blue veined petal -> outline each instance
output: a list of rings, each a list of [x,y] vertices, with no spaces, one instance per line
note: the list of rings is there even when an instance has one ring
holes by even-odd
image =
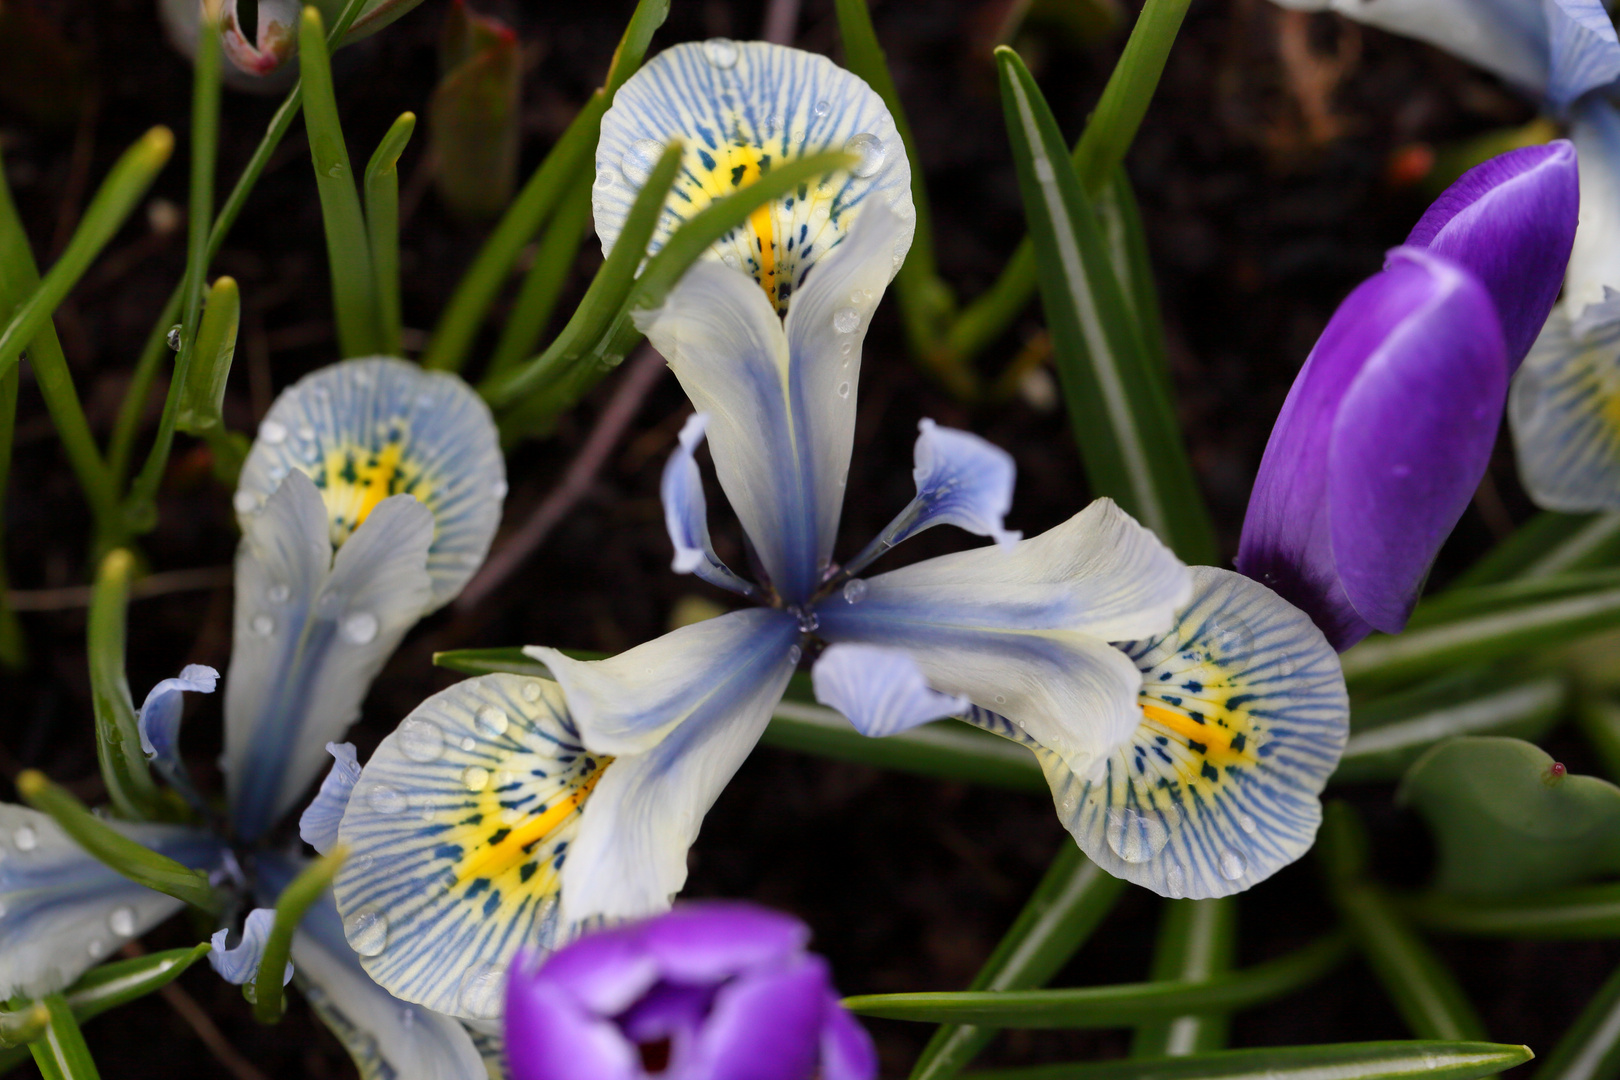
[[[1537,505],[1552,510],[1575,512],[1620,509],[1620,317],[1601,324],[1591,317],[1610,309],[1592,304],[1583,313],[1589,324],[1584,337],[1574,331],[1565,308],[1555,309],[1511,385],[1508,410],[1522,483]]]
[[[1104,498],[1058,527],[1006,550],[990,546],[940,557],[860,581],[865,588],[845,589],[816,604],[820,635],[830,642],[846,641],[903,648],[911,655],[934,690],[965,696],[976,705],[1001,712],[1062,757],[1074,771],[1086,776],[1133,733],[1139,718],[1135,703],[1142,676],[1125,656],[1106,642],[1165,632],[1190,593],[1188,570],[1152,534]]]
[[[300,817],[300,837],[322,855],[326,854],[337,844],[339,824],[361,771],[353,743],[329,743],[325,745],[334,762],[317,795]]]
[[[667,462],[661,477],[661,493],[667,530],[675,550],[672,569],[679,573],[692,573],[707,582],[747,596],[755,595],[753,587],[735,575],[714,553],[707,524],[706,503],[700,472],[694,457],[697,447],[702,441],[708,418],[706,414],[696,413],[687,419],[679,435],[677,448]]]
[[[520,948],[545,948],[558,934],[560,880],[584,803],[613,759],[586,751],[555,682],[495,673],[465,680],[425,700],[381,744],[363,769],[338,832],[350,853],[333,886],[346,936],[368,974],[394,995],[449,1015],[485,1020],[497,1016],[503,972]]]
[[[343,1044],[357,1066],[361,1080],[470,1080],[486,1075],[474,1040],[457,1020],[395,998],[368,976],[345,940],[342,921],[329,892],[307,910],[291,945],[295,984],[323,1022]],[[261,902],[272,903],[300,867],[298,862],[275,852],[260,858]]]
[[[159,681],[148,694],[137,716],[137,724],[142,750],[170,785],[195,806],[202,806],[179,755],[178,738],[183,706],[183,692],[213,693],[218,679],[218,671],[205,665],[186,665],[179,677]]]
[[[1592,95],[1575,106],[1570,136],[1576,148],[1579,185],[1579,221],[1567,268],[1563,308],[1574,324],[1578,336],[1585,337],[1585,308],[1603,303],[1610,293],[1620,288],[1620,199],[1620,110],[1601,95]]]
[[[248,515],[236,566],[236,599],[232,659],[226,685],[224,765],[233,829],[242,840],[256,840],[300,799],[323,766],[325,743],[338,738],[354,720],[370,683],[408,629],[431,603],[431,583],[426,564],[434,527],[432,515],[410,494],[385,498],[332,558],[323,503],[315,485],[300,471],[286,476],[260,512]]]
[[[212,949],[208,955],[210,965],[223,979],[235,985],[241,985],[255,979],[275,920],[274,908],[261,907],[253,909],[246,917],[236,946],[227,946],[232,931],[227,927],[219,929],[211,938]],[[289,960],[285,966],[282,981],[284,985],[292,979],[295,965]]]
[[[1060,817],[1086,854],[1110,873],[1169,897],[1207,898],[1245,891],[1309,849],[1321,817],[1319,794],[1338,762],[1348,731],[1348,701],[1337,655],[1308,617],[1256,582],[1226,570],[1194,566],[1195,594],[1170,634],[1120,645],[1143,673],[1140,724],[1131,739],[1109,756],[1100,776],[1078,777],[1053,753],[1003,718],[977,711],[969,720],[1032,747],[1046,772]]]
[[[893,120],[879,96],[860,79],[821,56],[772,43],[717,40],[676,45],[655,56],[620,88],[601,124],[593,199],[594,220],[606,254],[617,240],[630,205],[669,140],[684,140],[683,165],[649,249],[655,252],[686,219],[779,163],[826,151],[847,148],[861,159],[849,173],[837,173],[767,205],[711,249],[711,256],[745,272],[762,285],[777,312],[784,312],[816,262],[843,242],[852,223],[870,201],[891,207],[906,227],[882,283],[892,278],[910,244],[915,218],[910,192],[910,165]]]
[[[965,697],[941,694],[930,688],[915,661],[904,650],[871,645],[836,644],[828,646],[811,669],[816,700],[843,713],[860,732],[871,737],[888,736],[931,721],[958,714],[970,706]]]
[[[1589,91],[1614,82],[1620,75],[1620,39],[1601,0],[1542,0],[1550,35],[1550,50],[1547,96],[1561,110]]]
[[[0,1001],[17,994],[34,997],[59,990],[123,945],[182,909],[182,902],[129,881],[86,853],[46,815],[23,807],[0,803],[0,943]],[[212,870],[221,860],[223,846],[206,831],[179,826],[108,822],[120,833],[195,869]]]
[[[234,502],[243,530],[290,471],[302,472],[316,483],[325,504],[332,547],[340,546],[387,496],[413,494],[432,512],[435,531],[427,565],[434,585],[428,610],[452,599],[482,562],[498,524],[507,485],[498,437],[489,409],[460,378],[395,359],[378,357],[343,361],[318,370],[284,391],[264,419],[241,474]]]

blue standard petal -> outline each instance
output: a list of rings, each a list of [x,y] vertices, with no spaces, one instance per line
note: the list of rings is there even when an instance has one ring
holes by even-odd
[[[242,985],[255,978],[275,920],[275,910],[271,908],[256,908],[247,915],[237,944],[233,947],[226,947],[230,932],[229,928],[221,928],[211,938],[212,950],[208,955],[209,963],[221,977],[234,985]],[[294,964],[288,961],[283,974],[283,985],[290,981],[294,972]]]
[[[316,797],[300,817],[300,837],[322,855],[326,855],[337,842],[339,825],[355,784],[361,773],[353,743],[329,743],[325,745],[334,762]]]
[[[827,647],[811,671],[816,700],[843,713],[860,732],[871,737],[888,736],[934,720],[958,714],[970,707],[967,697],[943,694],[931,689],[916,662],[904,650],[872,645],[836,644]]]

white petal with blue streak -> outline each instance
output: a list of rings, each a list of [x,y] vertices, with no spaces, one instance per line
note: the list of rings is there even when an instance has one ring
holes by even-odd
[[[324,501],[332,547],[340,546],[388,496],[413,494],[433,513],[434,533],[427,566],[433,580],[429,610],[453,598],[482,562],[500,519],[506,484],[498,437],[488,406],[458,377],[392,358],[346,359],[312,373],[282,393],[263,420],[241,475],[234,503],[244,530],[289,473],[301,472],[313,480]]]
[[[1195,594],[1173,630],[1162,636],[1120,645],[1143,674],[1137,729],[1096,777],[1078,776],[1041,743],[1002,717],[977,710],[968,720],[1033,748],[1047,776],[1060,817],[1087,856],[1114,875],[1169,897],[1203,898],[1227,895],[1247,889],[1301,856],[1311,846],[1321,815],[1319,796],[1342,751],[1348,731],[1348,701],[1337,655],[1308,617],[1256,582],[1220,568],[1193,567]]]
[[[1058,755],[1077,773],[1087,776],[1132,735],[1140,718],[1135,699],[1142,679],[1134,664],[1106,642],[1165,632],[1190,594],[1189,572],[1160,542],[1109,500],[1099,500],[1064,524],[1006,550],[992,546],[940,557],[865,580],[865,590],[846,590],[817,604],[821,636],[832,642],[849,641],[903,648],[914,658],[932,688],[1006,715]]]
[[[995,540],[1003,549],[1013,547],[1023,534],[1005,529],[1004,518],[1011,506],[1017,469],[1008,452],[969,432],[940,427],[929,419],[922,419],[914,451],[914,477],[917,488],[916,499],[906,516],[916,516],[889,541],[893,545],[935,524],[948,524]]]
[[[1542,0],[1548,25],[1550,50],[1547,96],[1557,108],[1564,108],[1589,91],[1614,82],[1620,75],[1620,39],[1601,0]]]
[[[696,413],[686,420],[679,435],[677,447],[668,460],[661,476],[661,494],[667,531],[675,551],[671,569],[678,573],[691,573],[712,584],[747,595],[753,592],[750,586],[735,575],[715,554],[708,529],[706,503],[700,471],[695,459],[696,448],[702,443],[708,418],[706,414]]]
[[[133,883],[87,854],[46,815],[24,807],[0,803],[0,943],[0,1001],[15,995],[36,997],[62,989],[128,942],[182,909],[183,902]],[[208,870],[219,864],[221,845],[208,833],[187,827],[108,822],[119,833],[194,868]]]
[[[213,693],[218,679],[218,671],[205,665],[186,665],[178,678],[164,679],[154,686],[145,699],[137,715],[137,727],[143,752],[169,784],[184,795],[195,805],[201,805],[179,754],[178,741],[185,692]]]
[[[322,855],[327,854],[337,843],[339,825],[361,771],[353,743],[328,743],[326,749],[334,761],[315,798],[301,815],[299,825],[300,837]]]
[[[873,203],[890,207],[906,225],[898,255],[903,256],[916,221],[910,193],[910,166],[895,124],[879,96],[860,79],[819,55],[775,44],[719,40],[675,45],[652,58],[619,89],[601,124],[593,199],[594,220],[606,254],[616,242],[631,204],[669,140],[680,138],[685,144],[682,166],[649,248],[656,252],[682,223],[714,201],[755,180],[774,165],[821,152],[847,148],[861,159],[850,171],[836,173],[769,203],[711,249],[710,256],[748,274],[763,287],[776,311],[785,311],[818,261],[846,241],[851,224]],[[886,269],[885,284],[900,264],[895,258]]]
[[[232,947],[228,944],[231,934],[230,928],[221,928],[210,939],[212,947],[208,957],[211,966],[223,979],[235,985],[241,985],[255,979],[275,920],[275,910],[271,908],[254,908],[246,917],[236,944]],[[283,986],[293,978],[294,964],[289,960],[285,966],[282,980]]]
[[[368,686],[401,638],[432,601],[432,582],[426,566],[435,523],[431,514],[412,494],[392,495],[379,503],[332,558],[322,495],[306,475],[296,471],[285,478],[260,512],[248,516],[236,566],[236,599],[232,659],[226,684],[224,765],[234,831],[247,841],[261,836],[303,796],[325,762],[324,744],[340,737],[357,716]]]
[[[1578,512],[1620,509],[1620,320],[1590,327],[1584,337],[1574,331],[1564,308],[1555,309],[1515,377],[1510,390],[1508,416],[1513,433],[1521,481],[1536,504],[1551,511]],[[1586,309],[1587,315],[1604,309],[1595,305]]]
[[[915,661],[904,650],[872,645],[836,644],[827,647],[811,670],[816,700],[843,713],[860,732],[871,737],[883,737],[962,712],[970,705],[963,696],[940,694],[930,688]]]

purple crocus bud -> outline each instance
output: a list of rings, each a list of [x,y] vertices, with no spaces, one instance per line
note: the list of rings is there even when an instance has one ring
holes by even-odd
[[[1393,249],[1383,271],[1362,284],[1341,304],[1297,376],[1268,441],[1246,516],[1236,567],[1308,613],[1340,652],[1376,629],[1393,633],[1403,628],[1434,557],[1468,504],[1487,466],[1504,405],[1508,376],[1504,338],[1492,298],[1474,275],[1454,262],[1418,248]]]
[[[508,983],[505,1018],[506,1044],[512,1080],[640,1080],[654,1074],[666,1080],[873,1080],[877,1061],[868,1035],[839,1004],[825,961],[805,950],[809,929],[789,916],[744,903],[708,902],[680,906],[665,915],[587,935],[555,952],[536,968],[519,961]]]
[[[1467,171],[1434,202],[1406,239],[1407,246],[1423,248],[1458,263],[1479,278],[1496,305],[1512,367],[1517,368],[1540,332],[1558,296],[1574,240],[1579,210],[1579,186],[1574,145],[1566,139],[1547,144],[1521,148],[1496,156]]]

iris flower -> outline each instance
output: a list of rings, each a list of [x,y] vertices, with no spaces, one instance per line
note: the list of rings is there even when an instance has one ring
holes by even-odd
[[[154,687],[139,712],[141,743],[155,771],[193,807],[195,824],[112,823],[122,833],[212,877],[245,904],[273,905],[298,862],[265,842],[329,761],[326,748],[353,723],[372,680],[412,624],[456,595],[488,552],[505,491],[504,468],[492,419],[482,401],[458,379],[389,358],[348,360],[317,371],[283,392],[262,422],[232,501],[244,535],[237,554],[233,650],[225,687],[224,769],[228,792],[223,816],[198,796],[178,752],[183,694],[214,692],[217,673],[197,664]],[[48,817],[27,808],[0,805],[0,997],[41,995],[66,987],[91,965],[179,910],[182,902],[132,883],[80,850]],[[464,1077],[483,1067],[472,1037],[459,1023],[394,999],[366,976],[345,939],[329,896],[309,914],[294,938],[292,967],[305,994],[353,1053],[365,1077]],[[240,938],[222,928],[209,959],[224,977],[239,984],[254,976],[271,916],[262,909],[248,914]]]
[[[1084,849],[1109,870],[1173,896],[1216,896],[1248,887],[1308,848],[1320,813],[1316,797],[1344,742],[1346,700],[1336,657],[1307,617],[1260,585],[1224,570],[1188,570],[1149,532],[1105,499],[1031,540],[1004,527],[1015,475],[1010,456],[973,435],[923,422],[915,449],[916,496],[864,550],[839,563],[833,553],[852,444],[862,344],[874,309],[910,243],[909,163],[882,102],[864,83],[818,56],[768,44],[716,41],[672,47],[626,83],[603,122],[596,182],[598,231],[610,247],[637,184],[671,137],[688,147],[666,227],[780,159],[845,145],[859,163],[760,209],[638,322],[697,407],[663,473],[662,494],[676,568],[753,603],[602,661],[577,661],[552,648],[531,648],[553,679],[496,673],[466,680],[428,699],[381,744],[355,780],[339,777],[320,814],[353,855],[334,885],[350,938],[371,976],[401,998],[475,1021],[493,1020],[500,1001],[490,995],[520,951],[555,946],[582,927],[664,911],[686,880],[686,855],[709,808],[758,740],[794,669],[824,643],[811,671],[818,696],[874,737],[954,714],[1031,747],[1051,780],[1060,815]],[[758,560],[753,581],[722,562],[711,545],[697,451],[706,438],[723,489]],[[870,576],[866,568],[908,536],[947,523],[995,543]]]

